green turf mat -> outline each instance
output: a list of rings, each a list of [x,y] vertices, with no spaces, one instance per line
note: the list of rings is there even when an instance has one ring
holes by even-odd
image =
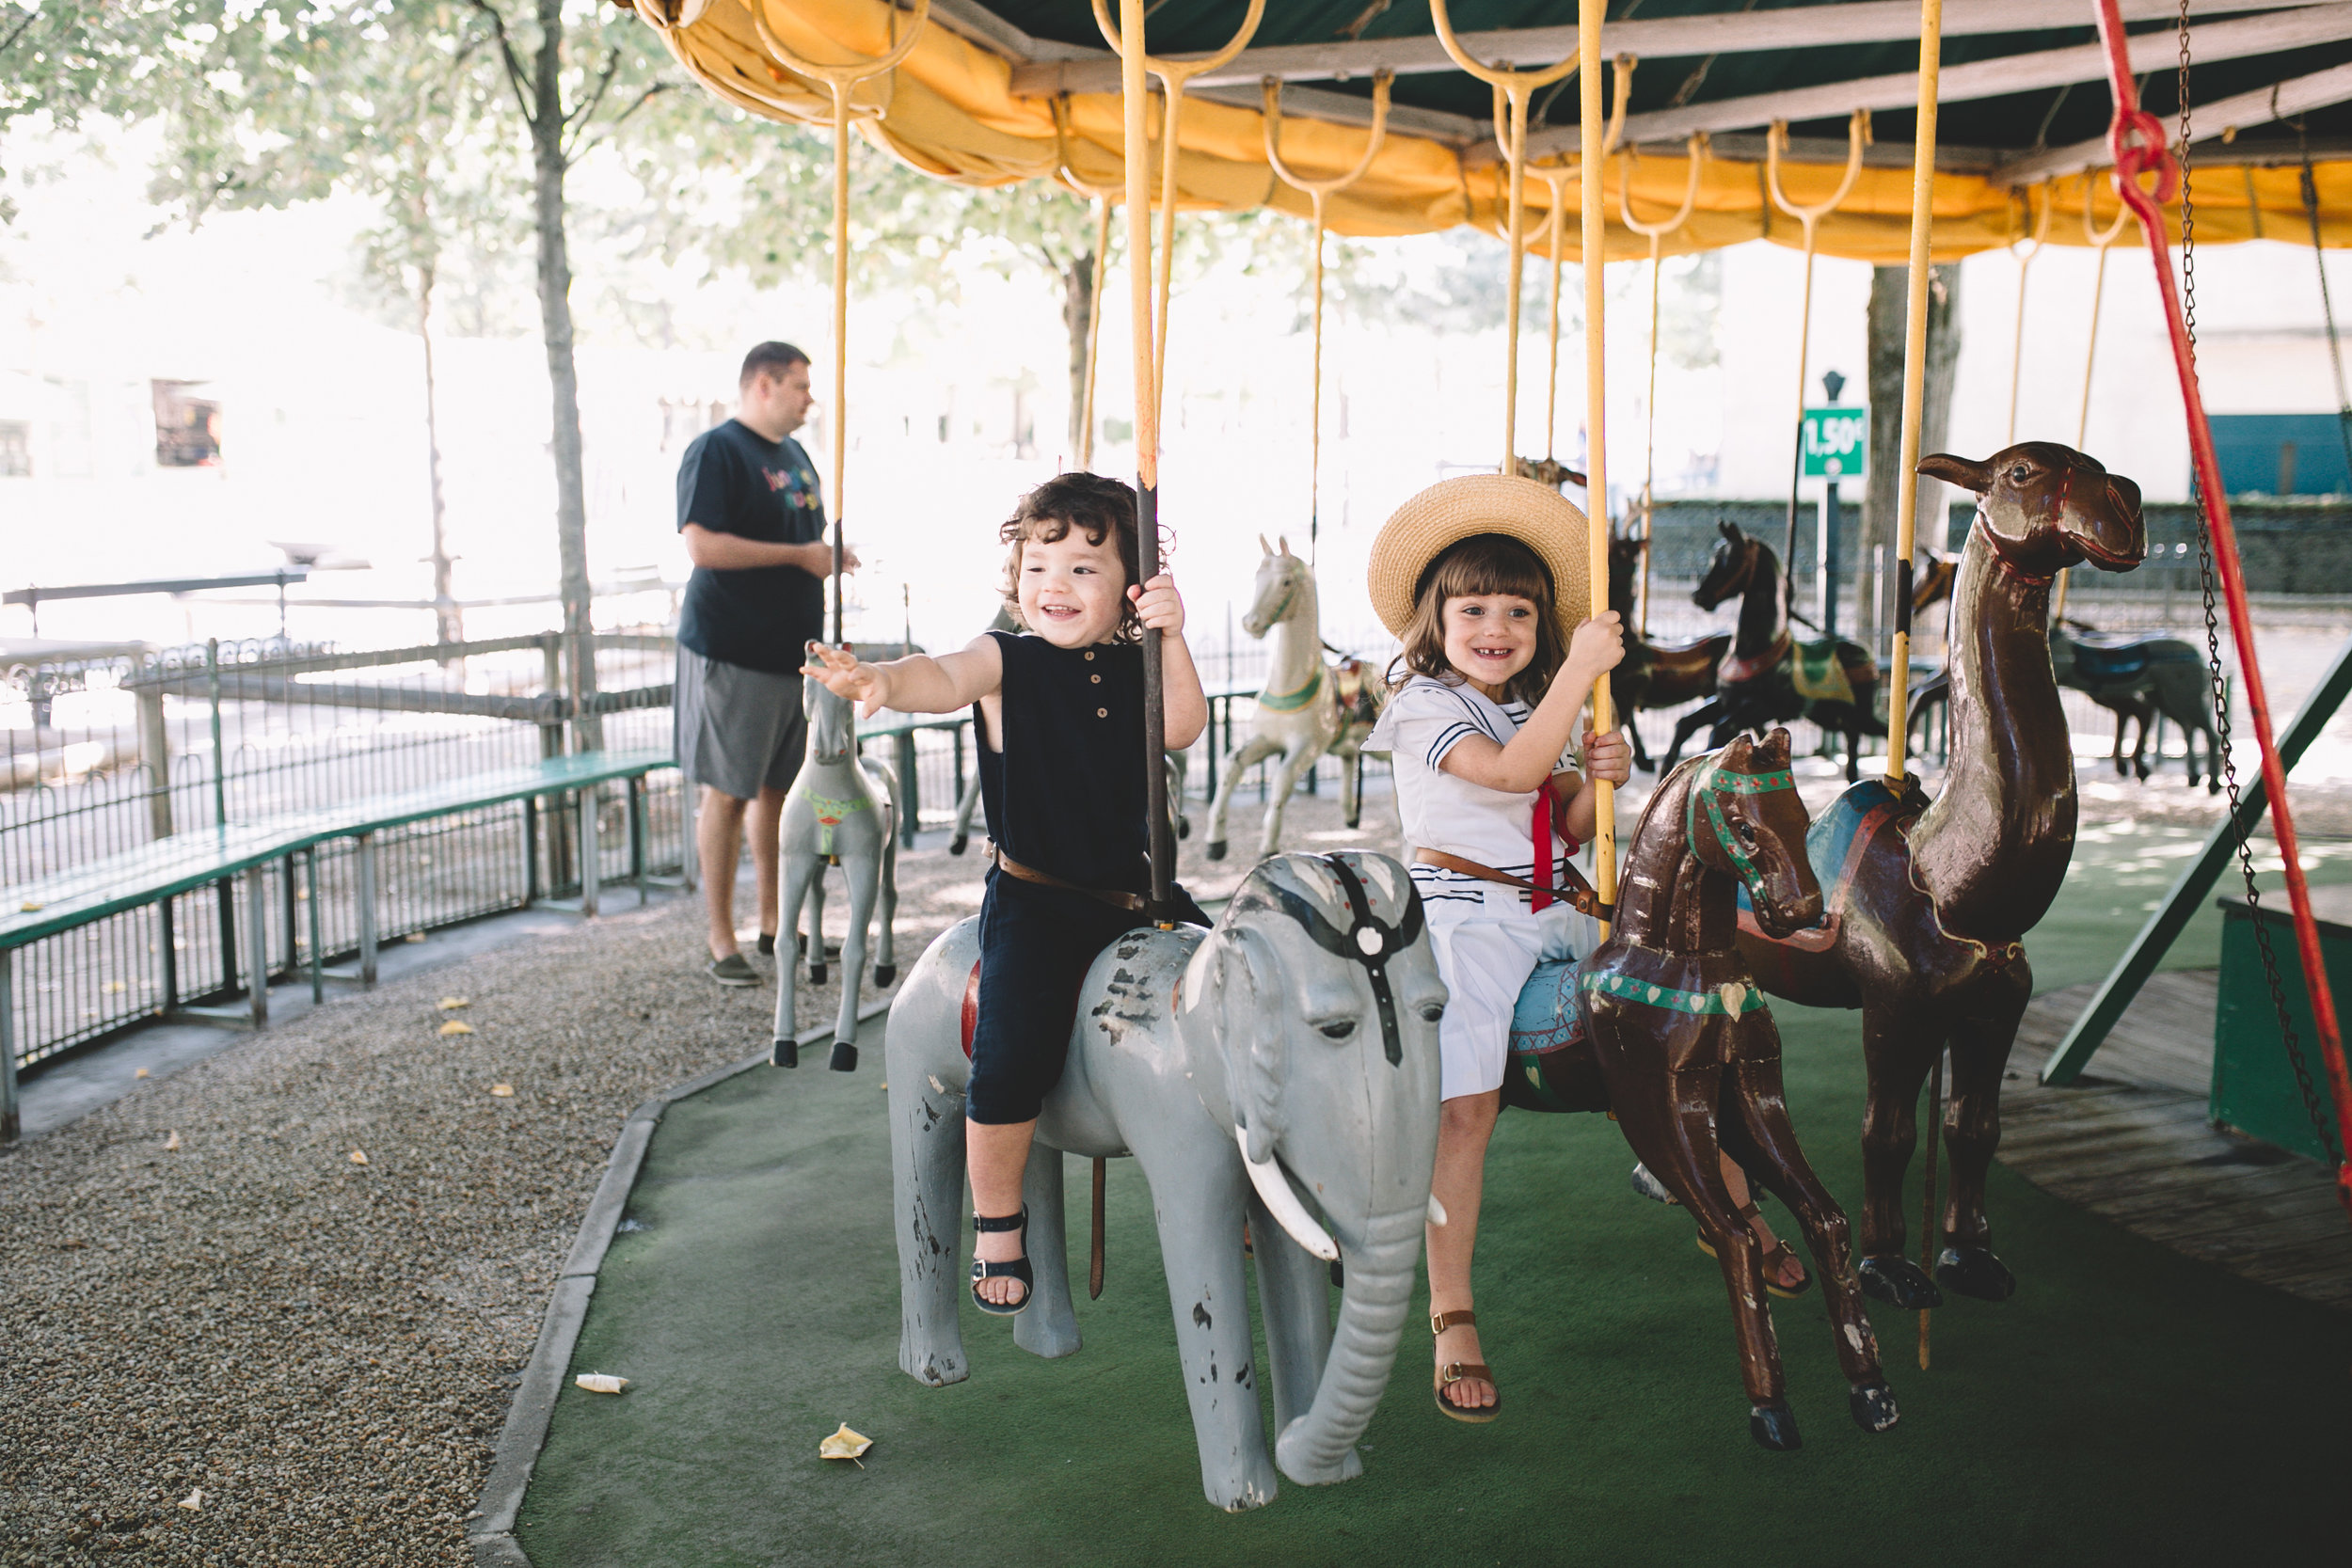
[[[1269,1508],[1229,1517],[1204,1503],[1145,1184],[1130,1163],[1111,1166],[1108,1290],[1077,1307],[1086,1348],[1056,1363],[1016,1350],[1009,1323],[964,1314],[974,1377],[948,1390],[927,1389],[901,1373],[880,1041],[856,1075],[758,1069],[671,1107],[659,1129],[589,1310],[571,1367],[632,1378],[619,1398],[564,1388],[516,1533],[538,1568],[986,1562],[1027,1564],[1879,1564],[1915,1555],[1938,1563],[2215,1563],[2273,1551],[2328,1560],[2345,1528],[2347,1320],[2193,1262],[2075,1211],[1997,1166],[1990,1188],[1997,1247],[2022,1282],[2010,1304],[1958,1302],[1934,1315],[1935,1368],[1917,1370],[1914,1317],[1874,1307],[1904,1422],[1875,1438],[1851,1424],[1819,1295],[1773,1306],[1804,1449],[1771,1454],[1752,1445],[1719,1274],[1692,1244],[1690,1222],[1626,1188],[1630,1155],[1605,1118],[1506,1114],[1492,1148],[1478,1270],[1482,1327],[1508,1404],[1501,1421],[1476,1429],[1444,1419],[1428,1404],[1428,1343],[1410,1322],[1391,1389],[1362,1445],[1364,1478],[1334,1488],[1283,1487]],[[2177,867],[2153,832],[2089,843],[2062,903],[2030,943],[2043,988],[2096,976],[2138,922],[2138,878],[2160,894]],[[1860,1198],[1858,1016],[1775,1005],[1787,1045],[1789,1103],[1818,1169],[1849,1206]],[[863,1468],[818,1460],[816,1443],[843,1419],[876,1440]],[[1071,1163],[1073,1229],[1083,1227],[1084,1167]]]

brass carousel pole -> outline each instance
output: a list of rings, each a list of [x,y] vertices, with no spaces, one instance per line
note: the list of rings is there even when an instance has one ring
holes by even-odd
[[[1589,578],[1605,604],[1609,578],[1605,424],[1605,211],[1603,198],[1604,136],[1601,71],[1601,31],[1607,9],[1606,0],[1580,0],[1578,36],[1581,63],[1581,146],[1582,150],[1581,261],[1585,290],[1586,410]],[[1617,880],[1613,784],[1595,779],[1594,883],[1599,902],[1614,905]],[[1605,675],[1595,684],[1591,701],[1594,731],[1604,735],[1615,727],[1610,682]]]

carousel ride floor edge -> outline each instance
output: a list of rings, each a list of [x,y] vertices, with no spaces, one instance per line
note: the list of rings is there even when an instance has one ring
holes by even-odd
[[[1271,1506],[1229,1516],[1204,1503],[1145,1181],[1127,1161],[1110,1166],[1107,1290],[1077,1307],[1085,1348],[1052,1363],[1016,1350],[1007,1324],[964,1313],[971,1380],[932,1390],[901,1374],[880,1030],[856,1074],[752,1069],[673,1103],[656,1129],[587,1310],[515,1535],[539,1568],[977,1562],[1036,1564],[1882,1563],[1894,1541],[1923,1543],[1941,1562],[2002,1564],[2071,1559],[2196,1564],[2328,1539],[2352,1417],[2317,1388],[2345,1373],[2341,1316],[2167,1251],[1995,1167],[1991,1191],[2002,1252],[2023,1283],[2009,1304],[1961,1301],[1934,1315],[1934,1370],[1916,1368],[1915,1319],[1875,1310],[1903,1424],[1875,1438],[1851,1425],[1818,1293],[1773,1307],[1804,1449],[1774,1455],[1751,1444],[1720,1280],[1681,1215],[1631,1195],[1624,1143],[1599,1117],[1505,1116],[1490,1156],[1479,1271],[1485,1349],[1506,1391],[1502,1419],[1467,1428],[1429,1408],[1425,1342],[1410,1322],[1389,1392],[1361,1445],[1364,1477],[1335,1488],[1283,1487]],[[1861,1093],[1856,1017],[1781,1006],[1789,1099],[1818,1168],[1843,1202],[1858,1199]],[[875,1440],[862,1465],[819,1460],[817,1443],[843,1421]],[[1069,1162],[1074,1261],[1082,1265],[1085,1167]],[[621,1397],[588,1394],[568,1380],[592,1370],[632,1379]]]

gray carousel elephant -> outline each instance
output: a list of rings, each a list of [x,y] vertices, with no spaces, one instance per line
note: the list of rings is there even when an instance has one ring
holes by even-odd
[[[1150,1183],[1207,1500],[1230,1512],[1262,1506],[1277,1494],[1276,1469],[1302,1485],[1341,1481],[1361,1473],[1354,1447],[1384,1390],[1407,1314],[1430,1198],[1438,1108],[1438,1023],[1446,998],[1408,876],[1392,859],[1353,853],[1278,856],[1252,870],[1214,928],[1136,929],[1104,951],[1085,981],[1063,1079],[1045,1101],[1024,1186],[1036,1294],[1013,1326],[1017,1345],[1046,1357],[1080,1349],[1065,1254],[1062,1156],[1135,1156]],[[966,920],[931,943],[894,1004],[886,1049],[902,1313],[901,1369],[937,1387],[970,1375],[961,1342],[967,1007],[978,955],[977,920]],[[1251,1227],[1278,1433],[1269,1463],[1243,1271],[1244,1222]],[[1346,1261],[1337,1329],[1331,1328],[1327,1259]]]
[[[894,937],[898,816],[895,781],[888,769],[870,767],[859,756],[852,705],[813,679],[804,679],[803,700],[808,719],[807,752],[783,806],[780,828],[780,932],[802,930],[809,982],[823,984],[827,959],[823,935],[824,873],[829,864],[843,868],[850,899],[850,923],[841,948],[842,993],[830,1065],[836,1071],[855,1070],[859,996],[869,932],[879,912],[880,930],[873,981],[886,989],[896,977]],[[796,979],[790,953],[781,948],[771,1062],[790,1069],[798,1065]],[[799,917],[805,903],[808,918],[803,928]]]

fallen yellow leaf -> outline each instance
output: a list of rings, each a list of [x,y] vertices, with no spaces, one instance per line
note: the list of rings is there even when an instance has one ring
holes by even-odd
[[[512,1098],[515,1094],[515,1089],[511,1084],[500,1083],[493,1085],[489,1091],[492,1096],[501,1098]]]
[[[127,990],[127,983],[119,980],[105,982],[102,989],[103,992],[108,994],[121,993]]]
[[[872,1439],[856,1433],[844,1422],[835,1433],[821,1440],[819,1446],[820,1458],[828,1460],[848,1460],[863,1464],[858,1457],[872,1447]]]
[[[442,997],[437,1004],[438,1008],[445,1011],[464,1008],[469,1006],[469,998],[453,996]]]
[[[149,1069],[143,1067],[136,1069],[134,1075],[135,1079],[145,1079],[151,1076]]]
[[[177,1131],[173,1130],[169,1133],[164,1147],[167,1151],[173,1151],[179,1149],[182,1146],[182,1139]]]
[[[421,932],[409,933],[405,938],[405,942],[412,944],[424,942],[427,939],[424,933]]]
[[[575,1385],[590,1392],[609,1394],[618,1394],[626,1388],[629,1380],[624,1377],[599,1373],[585,1373],[576,1376]]]
[[[368,1156],[363,1151],[356,1149],[350,1152],[349,1159],[351,1163],[359,1165],[365,1165],[369,1164]]]
[[[45,907],[42,902],[27,900],[21,904],[21,912],[37,912]]]
[[[180,1500],[178,1506],[183,1509],[194,1511],[201,1508],[205,1494],[200,1487],[192,1491],[188,1497]]]
[[[453,1019],[445,1022],[439,1026],[438,1034],[443,1037],[450,1037],[470,1035],[476,1032],[470,1025],[461,1021]]]

